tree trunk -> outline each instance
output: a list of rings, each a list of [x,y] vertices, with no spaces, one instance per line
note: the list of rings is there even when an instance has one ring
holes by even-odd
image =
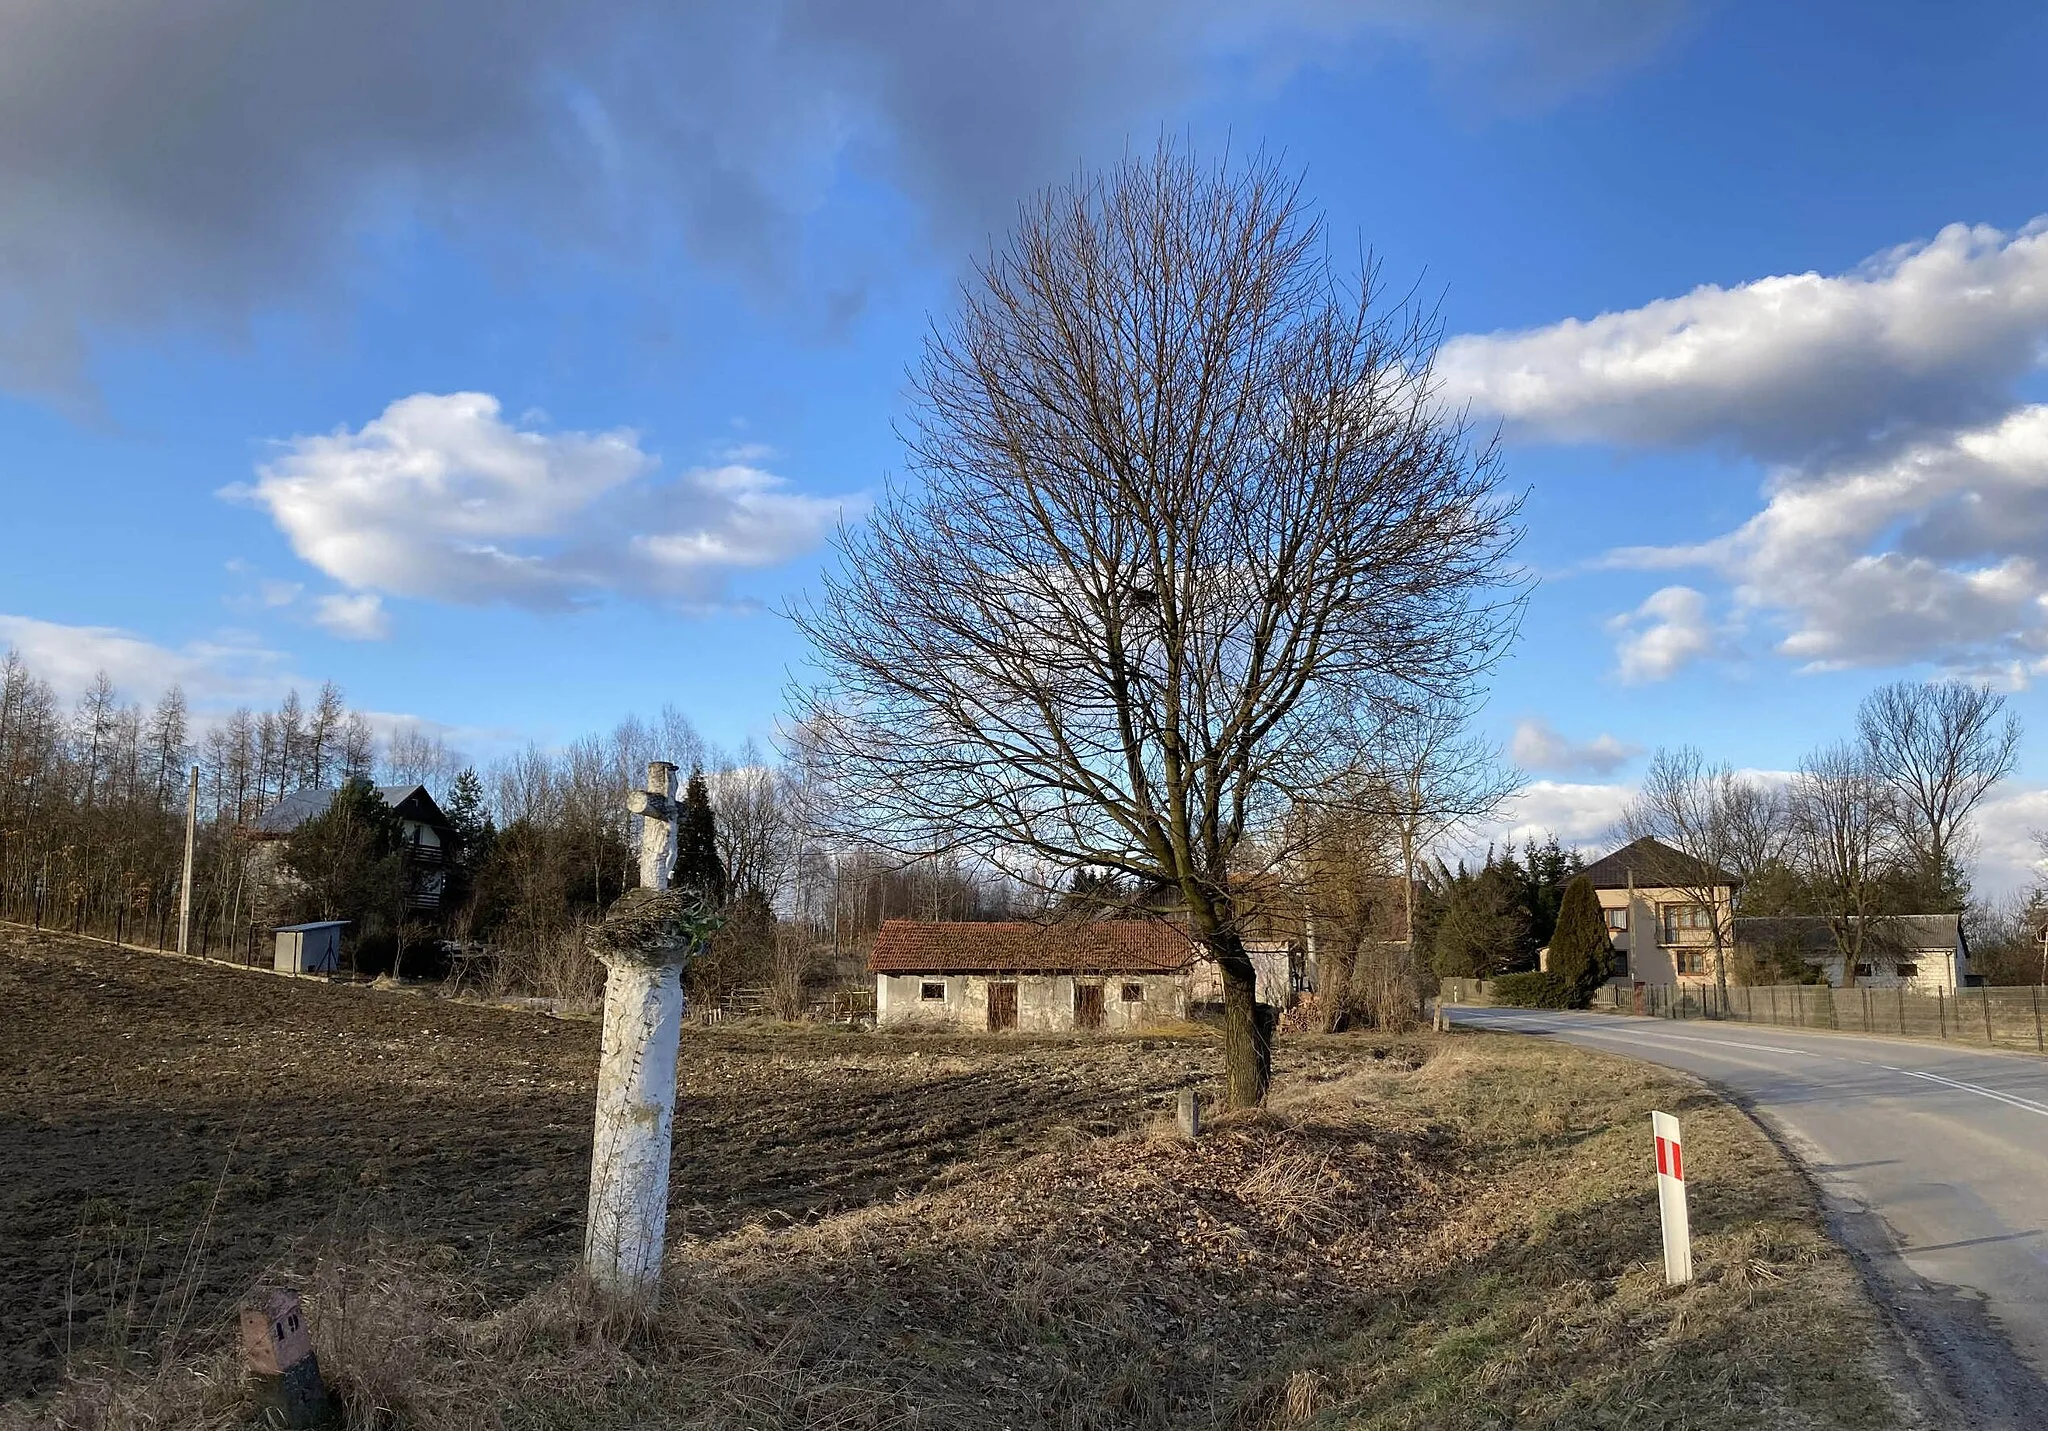
[[[1338,1032],[1350,1001],[1351,987],[1357,968],[1357,945],[1346,933],[1340,939],[1326,943],[1319,974],[1322,1031],[1326,1033]]]
[[[1264,1102],[1270,1082],[1273,1031],[1277,1021],[1275,1009],[1256,1001],[1256,969],[1235,932],[1221,932],[1211,937],[1210,946],[1221,973],[1224,989],[1224,1045],[1226,1069],[1226,1106],[1234,1108],[1258,1107]]]

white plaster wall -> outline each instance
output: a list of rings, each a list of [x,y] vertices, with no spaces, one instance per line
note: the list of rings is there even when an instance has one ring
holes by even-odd
[[[1017,984],[1018,1032],[1061,1032],[1074,1030],[1075,988],[1077,982],[1099,982],[1104,986],[1103,1031],[1117,1032],[1186,1019],[1189,999],[1186,978],[1180,975],[1142,974],[1076,978],[1068,975],[1022,975],[998,981]],[[902,975],[878,974],[877,979],[877,1025],[938,1027],[969,1031],[988,1030],[990,975]],[[946,984],[947,997],[943,1000],[923,1000],[920,989],[926,982]],[[1141,986],[1144,998],[1128,1003],[1121,998],[1126,983]]]
[[[1864,960],[1874,970],[1871,974],[1859,976],[1855,983],[1859,986],[1877,988],[1905,987],[1910,992],[1931,993],[1937,990],[1952,992],[1957,988],[1953,950],[1918,951],[1903,960],[1916,965],[1916,975],[1903,979],[1898,976],[1895,963],[1888,960]],[[1843,986],[1844,959],[1836,955],[1827,961],[1825,971],[1829,983],[1838,988]]]

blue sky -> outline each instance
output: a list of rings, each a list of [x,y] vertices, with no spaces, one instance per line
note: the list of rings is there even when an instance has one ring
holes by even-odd
[[[367,710],[434,723],[479,757],[526,738],[555,742],[673,700],[720,742],[770,734],[801,645],[773,609],[818,571],[824,533],[894,472],[905,369],[970,257],[1033,188],[1169,131],[1210,152],[1266,146],[1300,166],[1340,241],[1369,243],[1393,285],[1441,296],[1447,391],[1504,431],[1507,475],[1529,491],[1525,556],[1543,578],[1485,717],[1535,781],[1510,824],[1596,840],[1649,749],[1688,741],[1740,766],[1779,770],[1848,724],[1861,692],[1892,676],[1961,672],[2006,686],[2037,736],[1982,832],[1993,882],[2013,882],[2047,813],[2048,435],[2041,365],[2048,325],[2046,213],[2048,15],[2039,6],[1344,0],[1054,0],[1020,9],[948,3],[724,7],[391,0],[304,14],[243,0],[135,16],[106,0],[16,0],[0,68],[0,476],[12,538],[0,567],[0,637],[71,688],[102,666],[142,698],[173,677],[212,711],[334,678]]]

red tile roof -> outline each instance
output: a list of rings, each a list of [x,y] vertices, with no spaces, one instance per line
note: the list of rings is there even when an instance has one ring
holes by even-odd
[[[1024,922],[923,922],[889,919],[882,924],[867,964],[870,973],[1023,972],[1086,973],[1171,973],[1187,967],[1197,952],[1186,934],[1168,924],[1152,920],[1073,921],[1047,925]]]

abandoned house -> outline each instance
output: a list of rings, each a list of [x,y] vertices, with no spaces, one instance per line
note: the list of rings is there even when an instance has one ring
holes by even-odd
[[[375,786],[378,795],[399,817],[404,835],[409,907],[430,917],[440,909],[455,838],[448,819],[423,784]],[[254,845],[253,878],[258,890],[273,895],[284,875],[279,857],[284,842],[305,823],[327,812],[339,792],[337,787],[306,787],[281,798],[241,832]]]
[[[973,1030],[1046,1032],[1076,1030],[1124,1031],[1188,1017],[1189,973],[1197,951],[1183,932],[1158,920],[1073,921],[1044,925],[1025,922],[945,923],[887,920],[879,930],[867,967],[876,978],[876,1016],[879,1026],[923,1024]]]

